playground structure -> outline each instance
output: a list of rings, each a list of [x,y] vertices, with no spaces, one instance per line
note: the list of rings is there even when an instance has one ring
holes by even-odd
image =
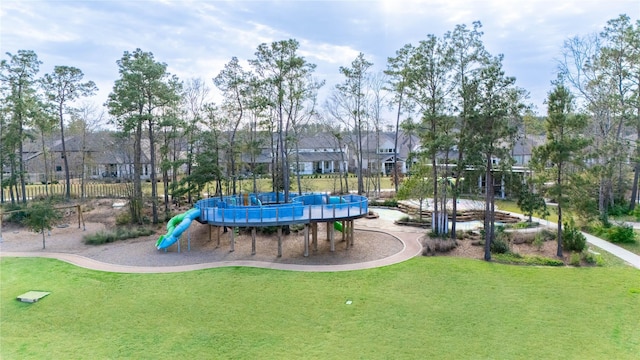
[[[282,256],[282,226],[298,224],[304,224],[304,256],[309,256],[310,236],[313,249],[317,251],[318,223],[327,223],[327,238],[330,242],[330,251],[335,251],[335,230],[341,231],[347,249],[354,244],[353,225],[354,220],[365,216],[368,212],[368,200],[365,196],[355,195],[331,196],[327,194],[305,194],[293,197],[290,203],[281,203],[285,196],[281,193],[262,193],[260,194],[246,194],[204,199],[197,202],[193,208],[172,218],[167,225],[167,234],[161,236],[156,243],[157,249],[166,249],[178,241],[183,232],[187,230],[193,220],[210,225],[209,232],[211,238],[211,227],[217,227],[219,241],[221,227],[242,227],[251,228],[252,242],[252,256],[256,251],[256,229],[259,227],[276,226],[278,238],[278,257]],[[235,241],[235,232],[230,230],[230,251],[234,251]]]

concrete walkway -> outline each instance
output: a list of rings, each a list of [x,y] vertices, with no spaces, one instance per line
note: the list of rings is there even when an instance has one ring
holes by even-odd
[[[401,227],[394,224],[392,219],[378,219],[378,221],[366,222],[364,226],[358,226],[354,228],[372,231],[376,231],[389,234],[402,242],[403,247],[400,252],[382,259],[358,263],[334,265],[311,265],[289,264],[247,260],[241,261],[222,261],[176,266],[133,266],[114,264],[102,262],[86,257],[74,254],[49,252],[0,252],[0,257],[33,257],[54,258],[84,268],[101,271],[123,273],[164,273],[181,272],[223,267],[238,266],[297,271],[318,272],[332,272],[368,269],[390,265],[402,262],[421,254],[422,250],[420,238],[425,232],[416,229]]]

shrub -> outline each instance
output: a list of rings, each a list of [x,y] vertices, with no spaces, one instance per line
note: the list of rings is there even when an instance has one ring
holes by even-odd
[[[101,244],[114,242],[119,240],[123,240],[143,236],[147,236],[152,234],[155,232],[153,230],[145,228],[118,228],[114,231],[101,231],[94,234],[86,235],[83,238],[85,244],[92,245],[97,245]]]
[[[519,229],[523,229],[534,228],[539,226],[539,222],[534,222],[523,221],[512,224],[507,224],[506,227],[508,228]]]
[[[569,222],[564,222],[564,228],[562,234],[563,247],[565,250],[572,251],[581,252],[585,249],[586,243],[586,239],[584,235],[577,229],[573,220]]]
[[[510,249],[508,243],[499,237],[496,237],[491,243],[491,253],[500,254],[504,254],[509,253]]]
[[[423,245],[423,256],[432,256],[439,252],[448,252],[456,248],[458,245],[457,241],[449,238],[426,238],[426,239]]]
[[[5,221],[17,224],[23,224],[28,215],[26,208],[26,204],[24,207],[19,204],[5,204],[3,211],[8,212],[12,211],[12,214],[4,215],[3,218]]]
[[[544,245],[545,241],[545,239],[542,232],[537,232],[539,233],[536,233],[532,244],[535,246],[538,251],[541,251]]]
[[[264,235],[270,235],[276,233],[278,228],[277,226],[268,226],[266,227],[260,227],[258,228],[258,232]]]
[[[543,237],[544,237],[545,241],[551,241],[556,240],[557,236],[557,233],[558,232],[547,229],[543,229],[541,232]]]
[[[573,266],[580,266],[581,261],[581,257],[580,253],[574,252],[573,252],[570,257],[569,263]]]
[[[131,223],[131,216],[129,212],[130,211],[121,211],[116,215],[115,220],[116,225],[123,226],[121,225],[126,225]]]
[[[630,226],[625,225],[621,226],[615,226],[611,227],[608,231],[608,235],[607,237],[610,242],[615,243],[635,243],[635,234],[633,228]]]
[[[587,249],[585,249],[582,254],[582,256],[586,263],[598,266],[603,266],[604,264],[604,259],[600,254],[592,252]]]
[[[608,212],[609,216],[617,216],[628,215],[629,213],[629,207],[628,203],[624,202],[621,202],[617,201],[614,205],[609,207]]]
[[[511,253],[506,254],[496,254],[493,258],[494,261],[502,263],[513,264],[525,265],[544,266],[564,266],[565,264],[562,260],[537,256],[523,256],[519,254]]]
[[[491,253],[502,254],[509,253],[510,250],[509,245],[510,237],[509,233],[505,232],[505,228],[502,226],[497,226],[495,236],[491,243]]]
[[[383,199],[385,200],[379,199],[374,199],[376,200],[371,200],[369,203],[370,206],[374,206],[391,207],[398,207],[398,201],[395,199]]]
[[[591,225],[588,227],[588,231],[595,236],[607,238],[607,236],[610,226],[605,225],[599,222]]]

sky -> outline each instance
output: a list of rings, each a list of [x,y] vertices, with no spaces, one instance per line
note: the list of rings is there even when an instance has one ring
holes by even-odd
[[[494,55],[504,54],[503,67],[507,75],[516,77],[516,85],[528,91],[536,113],[546,115],[545,101],[555,75],[563,41],[575,36],[582,36],[602,31],[607,21],[626,13],[634,22],[640,17],[640,0],[438,0],[322,1],[258,0],[238,1],[112,0],[58,1],[2,0],[0,4],[0,49],[4,60],[7,52],[15,54],[19,50],[34,50],[42,62],[39,75],[52,72],[55,65],[73,66],[83,70],[86,80],[94,80],[100,91],[90,100],[104,104],[118,76],[117,62],[124,53],[139,48],[153,53],[156,60],[167,64],[169,72],[182,79],[201,78],[214,90],[212,80],[234,56],[245,63],[254,58],[258,44],[294,38],[300,43],[300,53],[309,62],[317,65],[314,77],[327,82],[320,94],[321,102],[343,78],[339,71],[340,66],[348,67],[360,52],[373,64],[371,72],[380,72],[386,69],[387,58],[394,56],[397,50],[409,43],[416,45],[430,34],[440,37],[460,23],[471,27],[473,21],[481,21],[484,46]]]

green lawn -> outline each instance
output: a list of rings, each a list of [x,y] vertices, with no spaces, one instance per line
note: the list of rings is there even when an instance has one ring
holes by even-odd
[[[497,208],[502,211],[505,211],[522,214],[523,213],[520,209],[515,201],[509,200],[500,200],[496,199],[495,203]],[[553,223],[557,223],[558,219],[557,211],[555,206],[548,206],[548,210],[549,214],[545,219]],[[537,213],[534,213],[533,216],[539,218],[543,218],[541,214]],[[566,214],[562,217],[566,216]]]
[[[303,176],[300,181],[303,192],[323,191],[340,192],[340,180],[337,174],[324,174],[316,176]],[[258,179],[257,186],[259,192],[267,192],[271,191],[271,178],[266,179]],[[238,187],[244,192],[253,192],[253,183],[252,179],[245,179],[238,183]],[[390,178],[382,176],[380,180],[382,189],[388,189],[393,188]],[[349,190],[357,190],[357,178],[353,176],[348,177],[349,186]],[[296,176],[290,177],[291,187],[291,191],[298,192],[298,185]],[[367,188],[373,190],[373,179],[365,178],[364,180],[365,192]]]
[[[442,257],[422,257],[392,266],[370,270],[338,273],[305,273],[246,268],[226,268],[174,274],[117,274],[85,270],[56,260],[4,258],[0,261],[0,303],[1,317],[0,358],[100,359],[109,358],[157,359],[210,359],[231,358],[254,359],[350,359],[494,358],[507,359],[566,358],[637,359],[640,345],[640,271],[630,268],[550,268],[509,266],[473,260]],[[19,303],[14,297],[29,290],[50,290],[52,294],[35,304]]]

